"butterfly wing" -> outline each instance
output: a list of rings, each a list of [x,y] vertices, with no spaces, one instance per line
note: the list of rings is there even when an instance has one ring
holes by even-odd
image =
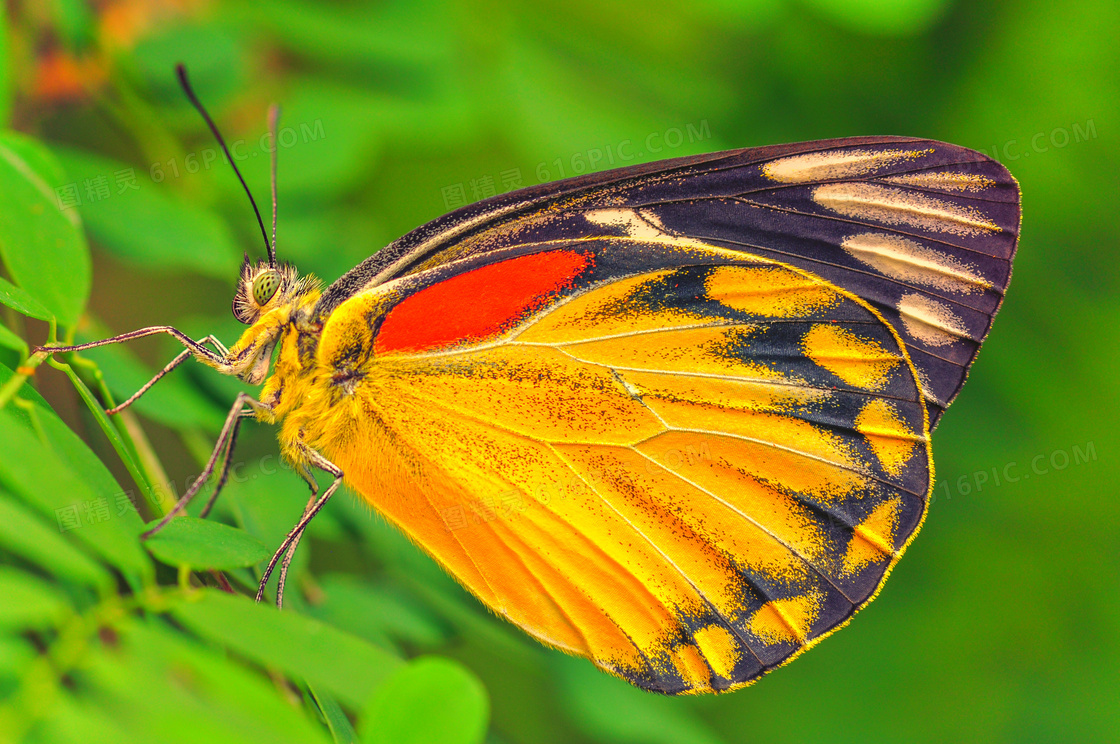
[[[915,369],[897,332],[869,303],[817,276],[767,258],[658,232],[647,237],[595,236],[488,251],[372,286],[337,306],[323,330],[317,357],[331,378],[328,406],[300,423],[311,443],[342,468],[350,485],[493,610],[546,643],[579,655],[643,688],[672,694],[730,689],[749,682],[820,640],[870,600],[922,521],[931,480],[927,418]]]
[[[1010,276],[1020,221],[1018,185],[1002,165],[977,152],[940,142],[896,136],[831,140],[741,150],[675,159],[593,174],[501,195],[450,213],[401,238],[342,277],[325,292],[318,309],[324,319],[347,298],[381,283],[473,256],[559,240],[602,236],[687,238],[739,252],[771,258],[810,272],[868,301],[901,336],[920,378],[933,426],[959,390],[1000,305]]]

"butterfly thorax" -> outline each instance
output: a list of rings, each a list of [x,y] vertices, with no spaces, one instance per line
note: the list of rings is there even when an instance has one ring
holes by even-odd
[[[341,308],[324,317],[315,312],[320,293],[317,286],[302,295],[288,309],[281,325],[279,316],[271,321],[279,324],[274,343],[279,348],[271,374],[265,382],[259,400],[269,408],[257,416],[258,420],[281,425],[279,439],[283,456],[296,466],[307,465],[308,448],[327,454],[335,452],[338,434],[353,430],[356,402],[352,395],[355,385],[368,371],[370,361],[364,358],[361,364],[332,341],[343,328],[351,327],[345,320],[353,315],[348,308]],[[351,333],[342,330],[344,336]]]
[[[264,317],[241,338],[245,340],[257,326],[264,326],[260,332],[269,335],[268,352],[271,358],[273,349],[278,348],[271,373],[264,382],[264,386],[260,394],[260,401],[271,409],[271,416],[263,417],[272,422],[282,419],[298,404],[306,387],[312,384],[315,366],[315,356],[322,325],[312,320],[312,311],[320,293],[317,287],[306,292],[289,305],[276,309]]]
[[[361,437],[358,425],[364,418],[361,388],[370,388],[370,377],[386,373],[374,354],[374,340],[380,317],[392,303],[393,291],[368,291],[323,314],[319,306],[314,314],[309,314],[315,299],[302,304],[279,342],[280,348],[274,371],[262,392],[261,402],[273,405],[274,421],[283,421],[279,438],[284,456],[298,466],[305,456],[303,447],[310,447],[330,458],[337,457],[349,441]]]

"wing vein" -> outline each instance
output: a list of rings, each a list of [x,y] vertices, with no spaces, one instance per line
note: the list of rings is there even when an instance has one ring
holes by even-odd
[[[549,447],[575,473],[590,491],[594,493],[605,506],[610,509],[659,554],[693,589],[696,593],[721,622],[735,634],[745,648],[759,663],[763,668],[767,667],[733,622],[711,601],[700,587],[651,539],[619,510],[573,466],[571,462],[553,446]],[[705,657],[703,657],[713,677],[719,675]],[[691,636],[690,631],[682,626],[683,630]]]
[[[810,559],[774,533],[766,526],[713,492],[687,478],[683,475],[647,457],[659,467],[687,484],[708,495],[726,508],[740,516],[762,531],[824,580],[847,601],[854,606],[855,602],[838,586],[832,580],[823,570],[815,565]],[[759,590],[764,596],[769,597],[769,593]]]
[[[807,388],[831,393],[837,391],[855,395],[901,401],[911,403],[916,402],[912,399],[902,396],[884,394],[852,389],[841,389],[831,386],[797,382],[792,382],[762,378],[756,378],[708,373],[654,369],[650,368],[627,367],[616,365],[611,365],[584,359],[572,353],[567,349],[557,347],[558,351],[579,362],[617,372],[622,371],[677,376],[717,379],[730,382],[742,382],[754,384],[772,385],[782,387]]]

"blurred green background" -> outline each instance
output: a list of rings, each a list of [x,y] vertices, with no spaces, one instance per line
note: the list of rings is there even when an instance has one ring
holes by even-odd
[[[1023,187],[1023,235],[1008,298],[967,385],[933,437],[938,481],[926,526],[874,604],[838,635],[750,688],[719,697],[672,699],[648,695],[537,644],[492,617],[348,493],[334,500],[304,541],[288,588],[291,614],[319,620],[313,628],[210,598],[199,604],[174,604],[175,571],[129,551],[139,522],[115,496],[137,485],[69,379],[45,365],[8,405],[0,486],[0,726],[30,741],[182,741],[349,740],[343,710],[365,741],[579,743],[1108,741],[1120,732],[1120,444],[1118,210],[1120,154],[1120,7],[1114,2],[896,0],[694,0],[690,3],[512,2],[495,3],[136,0],[9,2],[0,49],[0,120],[35,141],[4,134],[0,178],[35,170],[37,193],[0,189],[0,237],[16,235],[46,202],[58,210],[35,236],[51,240],[65,260],[40,258],[39,246],[1,244],[5,276],[46,306],[37,313],[4,281],[0,334],[1,383],[47,333],[47,316],[86,339],[160,323],[233,342],[240,328],[228,311],[240,255],[261,253],[260,236],[240,188],[173,78],[173,64],[185,61],[263,208],[268,200],[265,110],[273,100],[284,105],[279,154],[279,256],[329,281],[406,231],[472,200],[581,172],[723,149],[862,134],[918,135],[971,146],[1003,161]],[[182,488],[204,458],[238,385],[189,363],[146,396],[116,432],[149,480]],[[238,445],[236,478],[215,515],[272,548],[294,521],[307,495],[300,481],[276,466],[274,430],[248,424]],[[178,351],[172,342],[155,339],[89,356],[119,401]],[[86,445],[62,432],[30,388],[36,388]],[[252,587],[255,568],[233,568],[234,586]],[[76,376],[97,387],[97,371],[75,362]],[[87,482],[80,494],[63,475],[67,466]],[[107,496],[109,517],[87,509]]]

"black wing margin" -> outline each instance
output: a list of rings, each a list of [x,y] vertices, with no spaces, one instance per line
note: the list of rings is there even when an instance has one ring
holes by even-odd
[[[811,272],[871,302],[900,334],[920,375],[932,427],[958,392],[1001,304],[1010,276],[1020,225],[1019,185],[1001,164],[973,150],[930,140],[896,137],[860,137],[746,149],[661,161],[530,187],[469,205],[414,230],[354,268],[327,289],[316,308],[323,318],[348,297],[372,286],[469,257],[533,243],[546,250],[550,241],[606,236],[686,238],[787,263]]]

